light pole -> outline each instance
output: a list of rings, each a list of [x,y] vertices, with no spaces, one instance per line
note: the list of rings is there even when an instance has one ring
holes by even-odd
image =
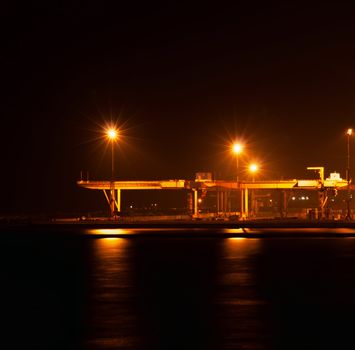
[[[255,179],[255,174],[258,170],[259,168],[257,164],[255,163],[251,163],[249,166],[249,170],[252,175],[252,180],[254,183]]]
[[[351,190],[350,185],[351,181],[350,172],[350,137],[352,134],[353,130],[350,128],[349,128],[346,133],[347,137],[347,181],[347,213],[345,219],[347,220],[351,220],[351,210],[350,206],[351,198]]]
[[[111,171],[110,192],[110,210],[111,218],[114,218],[115,214],[115,209],[116,205],[115,200],[115,195],[114,174],[114,142],[117,140],[118,136],[118,130],[113,127],[110,128],[106,130],[106,135],[108,139],[111,143]]]
[[[237,142],[232,145],[232,151],[235,155],[236,157],[236,165],[237,171],[236,175],[237,185],[237,190],[239,187],[239,155],[243,150],[243,146],[241,143],[237,143]],[[244,208],[243,207],[243,190],[240,190],[240,215],[244,214],[243,213]]]
[[[237,185],[239,181],[239,155],[243,150],[243,145],[239,143],[234,143],[232,146],[232,150],[235,155],[236,155],[237,169],[236,180],[237,178]]]
[[[251,163],[249,166],[249,171],[252,175],[252,181],[255,182],[255,174],[258,170],[259,168],[257,164],[255,163]],[[254,188],[251,192],[251,204],[252,214],[255,215],[256,213],[255,197],[254,190],[255,192]]]

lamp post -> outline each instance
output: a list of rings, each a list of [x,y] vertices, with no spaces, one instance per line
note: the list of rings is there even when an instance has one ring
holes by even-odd
[[[243,145],[239,143],[234,143],[232,146],[232,150],[235,155],[236,155],[237,169],[236,180],[237,178],[237,184],[239,181],[239,155],[242,151],[243,149]]]
[[[252,175],[252,181],[255,182],[255,174],[258,170],[259,168],[257,164],[255,163],[251,163],[249,166],[249,171]],[[254,189],[251,192],[251,205],[252,213],[254,216],[256,212],[255,207]]]
[[[117,140],[118,136],[118,130],[113,127],[110,128],[106,130],[106,135],[108,139],[111,143],[111,171],[110,192],[110,210],[111,218],[114,218],[115,214],[115,205],[116,207],[115,199],[115,195],[114,174],[114,142]]]
[[[258,170],[259,167],[258,166],[256,163],[251,163],[249,166],[249,170],[252,175],[252,180],[254,183],[255,179],[255,174]]]
[[[237,173],[236,174],[237,188],[239,188],[239,156],[240,154],[243,150],[243,146],[241,143],[237,143],[237,142],[232,145],[232,152],[235,154],[236,158],[236,168]],[[243,207],[243,190],[240,190],[240,215],[243,215],[244,208]]]
[[[350,185],[351,181],[350,172],[350,136],[352,135],[353,129],[349,128],[346,133],[347,137],[347,183],[347,213],[345,219],[347,220],[351,220],[351,210],[350,206],[351,198],[351,190]]]

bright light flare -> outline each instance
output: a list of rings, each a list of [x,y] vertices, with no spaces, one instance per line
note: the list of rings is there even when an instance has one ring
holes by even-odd
[[[249,170],[251,173],[255,173],[257,172],[259,168],[257,164],[253,163],[249,165]]]
[[[239,143],[234,143],[232,146],[232,150],[234,154],[238,154],[237,155],[241,153],[243,149],[243,145],[242,145]]]
[[[118,130],[117,130],[113,128],[109,128],[106,132],[106,134],[108,138],[108,139],[112,140],[116,140],[118,136]]]
[[[350,127],[347,131],[347,135],[350,135],[348,136],[352,135],[353,131],[352,127],[351,129]]]

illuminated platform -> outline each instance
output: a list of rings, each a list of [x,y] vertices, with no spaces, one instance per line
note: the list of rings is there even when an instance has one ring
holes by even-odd
[[[287,190],[314,190],[319,192],[319,210],[322,212],[327,202],[327,194],[328,190],[343,190],[347,189],[350,191],[354,189],[354,185],[348,186],[348,182],[340,178],[339,174],[335,173],[331,174],[330,178],[324,179],[324,167],[310,167],[307,169],[319,172],[319,179],[302,179],[255,181],[230,181],[205,179],[197,178],[194,180],[185,180],[181,179],[173,180],[133,181],[77,181],[78,187],[95,190],[102,190],[110,206],[114,200],[114,205],[118,212],[121,212],[121,190],[187,190],[192,192],[192,203],[191,207],[193,217],[198,217],[199,213],[198,206],[198,193],[209,191],[218,191],[218,196],[222,196],[222,201],[225,201],[231,191],[236,192],[240,192],[240,197],[241,208],[240,213],[242,218],[249,218],[250,192],[257,190],[280,190],[284,195],[284,205],[286,205],[286,194]]]
[[[158,189],[156,190],[167,189],[182,189],[186,188],[185,180],[163,180],[159,181],[114,181],[113,183],[110,181],[78,181],[77,184],[81,187],[89,189],[102,190],[110,190],[112,186],[116,189],[123,190],[151,190]]]

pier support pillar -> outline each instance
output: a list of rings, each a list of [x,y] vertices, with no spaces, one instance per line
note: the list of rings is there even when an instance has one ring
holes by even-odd
[[[187,204],[188,212],[189,214],[193,214],[194,212],[193,198],[193,194],[189,191],[187,194]]]
[[[242,188],[240,188],[240,216],[243,220],[244,216],[244,189]]]
[[[222,213],[225,214],[226,208],[226,192],[223,190],[217,192],[218,204],[218,213]]]
[[[193,205],[194,207],[193,212],[193,216],[196,217],[198,216],[198,191],[195,189],[193,189]]]
[[[244,190],[244,202],[245,214],[245,218],[248,218],[249,216],[249,204],[248,206],[249,198],[248,189],[247,186]]]
[[[110,203],[110,214],[111,218],[114,218],[115,214],[114,214],[116,210],[116,206],[115,191],[114,184],[115,183],[111,182],[110,189],[110,199],[109,197]]]
[[[121,190],[119,189],[117,189],[116,203],[116,207],[118,212],[121,212]]]
[[[278,204],[280,216],[280,218],[283,218],[287,217],[287,194],[286,190],[278,190],[279,194],[278,192],[279,199],[278,197]]]

